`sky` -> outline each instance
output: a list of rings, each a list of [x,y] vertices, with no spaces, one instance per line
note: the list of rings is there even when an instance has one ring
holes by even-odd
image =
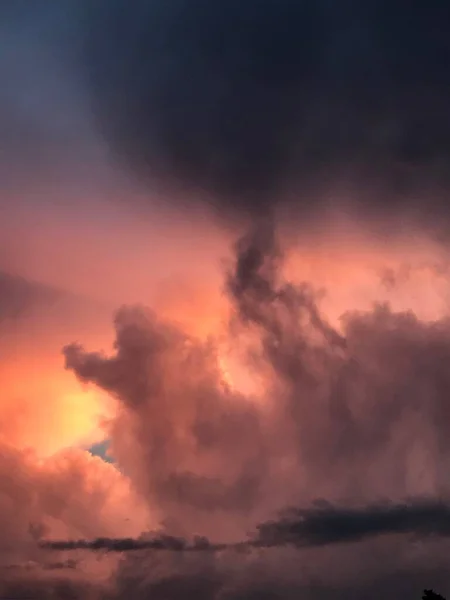
[[[450,9],[444,2],[327,0],[108,0],[4,0],[0,8],[0,596],[12,598],[142,598],[232,600],[262,596],[282,599],[419,597],[425,587],[450,594],[447,557],[450,532],[450,376],[450,264],[449,260],[450,86]]]

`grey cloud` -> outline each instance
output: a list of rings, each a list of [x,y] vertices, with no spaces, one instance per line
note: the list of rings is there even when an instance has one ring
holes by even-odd
[[[353,508],[337,506],[324,502],[317,502],[311,507],[285,510],[279,518],[258,525],[256,535],[232,544],[218,544],[205,538],[191,540],[170,536],[145,536],[138,539],[125,538],[121,539],[101,538],[93,540],[42,541],[39,546],[51,550],[70,550],[83,549],[96,551],[103,550],[114,552],[122,552],[144,550],[182,552],[218,552],[226,550],[233,550],[237,551],[288,546],[302,548],[349,543],[354,543],[384,535],[404,535],[413,536],[416,540],[433,536],[446,538],[450,536],[450,506],[444,502],[431,499],[418,499],[398,504],[387,503]]]
[[[436,223],[436,214],[447,213],[443,190],[448,188],[450,124],[447,114],[450,46],[444,25],[449,19],[448,7],[436,1],[424,5],[398,0],[391,2],[342,0],[338,3],[286,0],[261,3],[252,0],[178,1],[167,4],[157,0],[83,2],[44,0],[2,4],[0,79],[0,121],[3,188],[11,189],[48,182],[103,182],[111,175],[109,160],[154,188],[161,182],[164,189],[181,191],[181,197],[207,198],[225,214],[258,216],[271,210],[281,197],[290,199],[304,220],[326,208],[325,198],[312,198],[311,189],[350,179],[365,189],[356,202],[364,217],[406,211]],[[164,194],[165,201],[173,202],[177,194]]]
[[[389,504],[350,509],[325,504],[317,507],[287,511],[283,518],[263,524],[258,527],[259,534],[257,538],[259,544],[273,546],[289,544],[297,546],[310,546],[357,542],[367,538],[389,534],[408,534],[424,537],[432,535],[448,537],[450,533],[450,508],[445,502],[421,500],[402,504]]]
[[[450,17],[448,6],[436,1],[423,5],[402,0],[359,2],[348,0],[333,3],[324,1],[269,0],[263,4],[254,0],[178,1],[165,4],[159,1],[127,3],[123,0],[97,3],[87,14],[84,72],[98,124],[119,163],[153,185],[158,178],[167,186],[199,195],[204,191],[223,209],[259,215],[288,191],[305,190],[321,181],[349,176],[376,192],[360,200],[364,206],[390,213],[412,208],[411,194],[448,183],[450,124],[447,114],[450,46],[445,26]],[[307,193],[294,194],[297,207],[304,215],[316,209]],[[380,201],[381,186],[391,192],[387,201]],[[418,200],[421,216],[431,217],[424,204]],[[445,203],[436,199],[434,209],[445,212]]]

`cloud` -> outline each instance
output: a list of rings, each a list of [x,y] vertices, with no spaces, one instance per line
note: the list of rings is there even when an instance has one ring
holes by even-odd
[[[46,597],[52,592],[57,599],[70,592],[76,598],[105,589],[103,571],[111,572],[112,566],[107,564],[99,568],[96,561],[84,556],[68,557],[59,552],[49,556],[48,551],[40,547],[40,541],[47,536],[58,538],[93,537],[97,535],[113,536],[133,532],[135,536],[152,521],[148,512],[130,488],[129,481],[111,465],[91,456],[85,451],[74,449],[59,453],[45,460],[38,459],[33,451],[23,451],[1,443],[0,470],[1,492],[0,496],[2,537],[0,544],[0,594],[4,597],[37,598]]]
[[[339,3],[275,1],[157,2],[56,3],[42,0],[35,5],[23,2],[1,6],[0,113],[3,224],[2,262],[27,275],[115,303],[152,300],[153,310],[125,306],[115,314],[113,349],[104,326],[105,312],[83,300],[70,309],[65,301],[2,295],[10,330],[2,323],[1,475],[1,594],[80,598],[200,598],[222,600],[265,595],[274,598],[413,596],[433,584],[445,594],[449,591],[447,526],[449,445],[447,409],[450,333],[445,296],[448,286],[443,248],[426,253],[410,218],[426,232],[429,221],[448,228],[446,201],[449,124],[447,112],[448,36],[441,34],[449,9],[431,5],[421,9],[402,2]],[[242,223],[219,235],[204,218],[205,200],[227,215],[249,216],[253,226],[235,247],[220,296],[215,257]],[[70,446],[85,446],[109,437],[114,465]],[[292,226],[275,230],[275,214],[284,202],[294,204]],[[341,221],[354,223],[362,242],[346,230],[340,245],[332,237]],[[124,175],[113,174],[106,155],[111,150]],[[73,340],[65,349],[66,373],[54,351]],[[124,196],[123,210],[115,209],[108,196]],[[303,236],[295,248],[288,248],[294,229]],[[167,212],[153,215],[155,195]],[[278,518],[280,508],[307,507]],[[374,254],[370,274],[366,273],[367,252]],[[175,222],[175,205],[188,220]],[[247,535],[262,522],[258,539]],[[289,273],[285,252],[295,255]],[[314,506],[316,498],[326,498],[329,505]],[[366,236],[369,222],[377,243]],[[326,278],[328,297],[318,287]],[[143,197],[147,212],[136,211]],[[400,251],[392,240],[403,235]],[[370,304],[375,297],[392,303]]]
[[[132,501],[133,495],[125,478],[111,465],[91,456],[87,452],[74,449],[59,453],[45,460],[38,459],[32,451],[21,451],[2,443],[2,458],[0,462],[0,476],[3,483],[1,500],[2,510],[1,520],[3,533],[0,551],[0,558],[3,563],[6,557],[9,563],[16,554],[32,560],[36,552],[36,542],[45,535],[72,536],[82,532],[85,536],[129,529],[131,523],[124,523],[129,514],[120,509],[120,501]],[[147,518],[135,502],[135,518]]]
[[[209,510],[247,512],[258,492],[259,477],[255,474],[263,465],[260,457],[264,450],[263,440],[259,440],[259,414],[255,407],[240,401],[239,394],[232,393],[223,379],[216,348],[209,340],[203,342],[184,333],[173,325],[160,322],[153,312],[137,308],[123,308],[117,314],[115,321],[117,355],[110,357],[96,353],[85,353],[81,347],[74,345],[65,348],[66,366],[75,372],[81,381],[94,383],[115,396],[120,402],[119,412],[110,429],[112,451],[116,459],[135,482],[140,492],[158,508],[164,507],[165,517],[183,527],[186,510],[192,519],[210,521]],[[230,453],[225,462],[224,451]],[[235,455],[236,465],[230,458]]]
[[[419,536],[450,536],[450,510],[447,504],[431,500],[392,505],[371,506],[358,509],[349,509],[331,506],[326,503],[309,509],[287,511],[283,519],[262,524],[258,528],[257,544],[274,546],[289,544],[301,546],[310,546],[357,542],[370,537],[389,534],[409,534]]]
[[[446,171],[450,125],[446,110],[450,47],[443,24],[449,17],[448,8],[435,2],[426,7],[397,0],[393,3],[373,1],[361,5],[348,1],[336,3],[286,0],[265,2],[225,0],[191,3],[181,0],[163,6],[161,2],[135,2],[131,7],[122,0],[99,3],[86,12],[87,30],[83,70],[99,127],[119,162],[154,187],[158,177],[166,188],[180,192],[184,203],[188,197],[201,197],[229,212],[259,214],[286,196],[294,194],[297,211],[305,217],[326,205],[326,198],[311,200],[311,189],[349,178],[364,188],[355,203],[382,213],[418,212],[429,219],[424,202],[427,189],[447,185]],[[446,212],[438,193],[433,201],[435,210]]]
[[[446,369],[450,341],[447,317],[426,321],[409,312],[396,312],[386,306],[345,314],[341,323],[331,323],[321,309],[321,296],[311,283],[298,285],[285,276],[283,248],[276,237],[257,230],[237,243],[235,259],[226,272],[225,288],[232,322],[226,345],[238,348],[251,377],[261,377],[264,384],[247,395],[225,378],[221,367],[222,339],[197,336],[149,309],[126,307],[119,310],[114,322],[115,346],[111,352],[86,352],[78,343],[65,348],[66,365],[92,393],[97,387],[112,396],[116,409],[105,426],[118,469],[83,451],[66,451],[44,461],[11,447],[13,461],[3,465],[5,480],[14,484],[4,508],[5,564],[36,565],[6,570],[9,589],[70,589],[76,594],[108,594],[117,599],[128,593],[178,596],[183,588],[230,599],[259,593],[262,588],[274,596],[351,594],[374,594],[373,590],[388,585],[388,594],[415,593],[433,584],[447,594],[446,568],[440,557],[447,555],[447,540],[443,535],[448,497],[447,468]],[[406,497],[442,498],[442,504],[407,504]],[[307,507],[280,520],[273,516],[286,505]],[[139,532],[160,527],[164,536],[140,536]],[[41,540],[57,540],[51,558],[48,547],[38,547]],[[263,523],[259,541],[247,536],[259,523]],[[322,496],[331,503],[317,510],[311,503]],[[406,510],[408,526],[402,525],[402,510]],[[76,561],[75,568],[66,568],[67,559]],[[352,544],[342,544],[353,536],[357,538]],[[380,498],[387,501],[380,509],[377,503]],[[152,552],[159,548],[179,551]],[[430,538],[422,532],[438,532]]]
[[[46,541],[41,542],[40,546],[45,549],[54,550],[75,550],[80,549],[97,551],[106,550],[112,552],[124,552],[138,550],[151,550],[181,552],[194,550],[199,551],[222,549],[226,548],[226,545],[220,545],[214,546],[205,538],[200,538],[195,544],[191,545],[184,539],[171,536],[143,536],[137,539],[129,538],[99,538],[92,540]]]
[[[121,407],[110,428],[113,454],[148,502],[156,504],[171,533],[185,535],[187,522],[191,533],[222,535],[215,528],[238,534],[280,506],[313,501],[317,496],[335,501],[370,502],[382,496],[399,502],[406,496],[449,494],[445,472],[448,456],[446,406],[448,378],[445,366],[450,356],[450,329],[446,318],[430,323],[418,320],[411,312],[395,313],[386,306],[375,306],[372,311],[344,314],[340,328],[330,324],[321,311],[318,296],[310,286],[283,282],[276,260],[248,238],[238,248],[235,266],[228,279],[237,334],[245,332],[249,341],[247,358],[249,368],[260,374],[266,384],[257,403],[224,383],[219,364],[220,344],[216,341],[201,342],[146,310],[122,308],[116,315],[115,354],[109,355],[84,351],[78,344],[65,348],[66,364],[81,381],[93,383],[117,398]]]
[[[200,585],[200,580],[212,581],[217,594],[255,593],[262,586],[284,596],[289,588],[311,594],[317,577],[325,579],[319,590],[324,598],[334,590],[371,590],[380,585],[389,585],[394,590],[406,589],[394,573],[417,573],[414,585],[426,587],[429,578],[446,585],[438,559],[447,544],[449,491],[446,474],[449,455],[446,412],[448,356],[450,352],[450,329],[446,316],[434,321],[421,321],[411,312],[394,312],[386,305],[375,305],[372,310],[344,314],[340,324],[331,324],[321,310],[321,297],[311,284],[297,285],[283,277],[283,247],[259,229],[237,243],[235,261],[228,269],[225,289],[229,299],[233,343],[239,345],[243,335],[247,366],[265,381],[257,400],[224,382],[220,365],[221,339],[201,340],[141,307],[119,309],[115,319],[114,353],[88,352],[76,343],[65,348],[66,365],[82,382],[96,385],[118,400],[118,411],[108,426],[115,459],[168,537],[73,539],[47,543],[59,551],[113,550],[112,554],[135,553],[150,562],[149,550],[170,550],[184,558],[155,557],[162,574],[146,576],[130,556],[114,573],[114,589],[166,589],[175,597],[179,586]],[[285,506],[304,506],[277,519],[272,516]],[[310,574],[297,574],[293,565],[301,559]],[[262,522],[254,539],[246,534]],[[316,498],[326,498],[329,504],[313,505]],[[198,534],[211,540],[193,541]],[[363,574],[355,578],[354,568]],[[420,498],[410,503],[405,498]]]
[[[223,544],[216,544],[205,538],[196,538],[192,541],[167,535],[151,536],[143,536],[137,539],[125,538],[121,539],[99,538],[92,540],[44,541],[40,542],[41,547],[53,550],[70,550],[83,549],[97,551],[123,552],[144,550],[182,552],[218,552],[228,550],[238,551],[289,546],[301,548],[359,542],[363,540],[385,535],[410,535],[418,539],[433,536],[446,538],[450,536],[450,509],[448,504],[434,500],[419,499],[399,504],[387,503],[357,508],[348,508],[317,501],[312,507],[286,510],[278,519],[259,524],[255,535],[235,543]]]

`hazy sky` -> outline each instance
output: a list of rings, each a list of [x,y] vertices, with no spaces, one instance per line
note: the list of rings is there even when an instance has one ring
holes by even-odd
[[[289,0],[4,0],[0,7],[0,437],[0,593],[11,597],[140,598],[236,600],[264,594],[277,598],[417,597],[426,586],[450,594],[447,557],[450,526],[450,374],[449,178],[450,168],[450,8],[444,2]]]

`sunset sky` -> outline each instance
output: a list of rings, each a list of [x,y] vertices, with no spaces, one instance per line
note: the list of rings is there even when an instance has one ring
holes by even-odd
[[[272,598],[419,598],[424,587],[450,594],[447,559],[450,533],[450,113],[450,5],[400,0],[164,0],[5,0],[0,3],[0,537],[0,595],[15,598],[135,598],[239,600],[267,594]]]

